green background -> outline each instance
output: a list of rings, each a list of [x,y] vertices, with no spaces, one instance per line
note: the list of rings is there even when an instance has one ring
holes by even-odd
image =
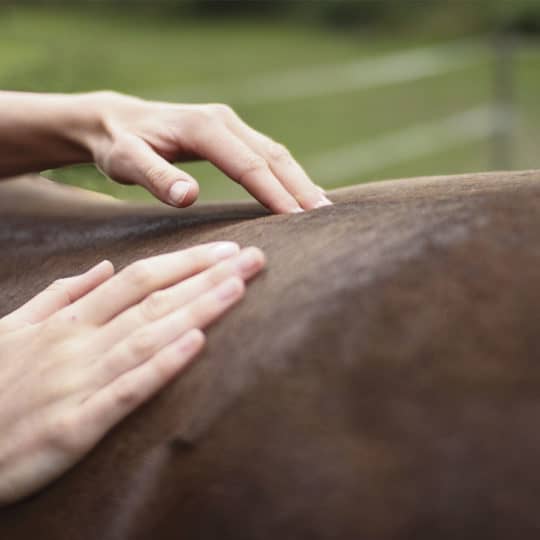
[[[320,11],[334,6],[329,2],[300,3],[276,13],[239,5],[232,10],[192,9],[152,8],[142,5],[111,8],[104,2],[60,4],[0,4],[0,88],[49,92],[73,92],[110,89],[154,99],[196,103],[213,101],[229,103],[248,123],[287,145],[317,183],[328,188],[384,178],[480,171],[501,168],[525,169],[537,167],[540,132],[540,44],[532,16],[520,14],[519,25],[498,25],[496,14],[473,19],[462,9],[441,8],[437,2],[416,2],[418,13],[401,21],[394,16],[370,15],[362,1],[345,5],[355,17],[320,16]],[[407,130],[432,126],[464,111],[496,105],[494,32],[512,27],[512,50],[513,122],[507,128],[510,159],[501,159],[490,133],[473,140],[466,137],[408,157],[396,156],[392,137],[400,133],[405,145],[410,142]],[[446,71],[418,79],[366,87],[339,82],[352,64],[377,61],[420,48],[444,62],[449,57],[454,64]],[[120,186],[104,178],[90,164],[45,172],[51,178],[127,198],[151,200],[141,188]],[[206,162],[181,165],[201,182],[201,200],[241,198],[246,196],[241,189]],[[348,149],[348,155],[366,152],[377,164],[366,169],[360,157],[344,174],[341,153]],[[283,95],[296,85],[309,91],[288,97]],[[495,115],[486,116],[487,132],[496,125]]]

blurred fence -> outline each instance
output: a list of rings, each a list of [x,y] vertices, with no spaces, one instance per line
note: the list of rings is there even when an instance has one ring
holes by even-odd
[[[491,93],[486,94],[483,101],[472,105],[468,109],[455,111],[450,115],[389,132],[373,138],[304,157],[304,162],[314,176],[327,179],[326,186],[339,185],[348,180],[360,177],[364,178],[378,171],[404,162],[422,158],[480,141],[490,141],[491,147],[489,169],[511,169],[513,164],[514,97],[514,53],[516,42],[511,34],[502,33],[493,38],[472,41],[462,40],[454,43],[411,49],[346,63],[322,65],[266,74],[220,87],[219,99],[238,106],[271,105],[316,97],[338,97],[340,93],[370,90],[451,74],[488,62],[492,67],[492,80]],[[152,95],[165,100],[184,99],[198,101],[211,101],[216,97],[214,86],[199,86],[163,89]]]
[[[403,52],[344,66],[339,77],[328,77],[322,87],[314,84],[314,72],[309,73],[306,81],[296,78],[297,85],[284,89],[278,85],[279,93],[262,95],[262,99],[278,99],[284,95],[288,97],[328,91],[332,89],[342,90],[353,86],[359,90],[426,78],[461,69],[468,65],[482,62],[490,54],[493,67],[493,94],[485,96],[485,101],[470,108],[436,120],[412,126],[371,139],[306,158],[306,164],[317,177],[332,178],[335,185],[354,177],[364,177],[377,171],[403,162],[421,158],[470,143],[491,139],[491,169],[511,169],[514,163],[513,150],[513,136],[515,120],[514,103],[515,85],[514,64],[515,40],[509,36],[502,35],[495,38],[492,49],[486,49],[466,43],[432,47]],[[320,70],[315,73],[323,79],[323,74]]]

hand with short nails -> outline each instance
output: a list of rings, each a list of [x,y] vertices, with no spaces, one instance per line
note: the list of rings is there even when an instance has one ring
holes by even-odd
[[[132,183],[144,186],[163,202],[178,207],[189,206],[197,199],[199,189],[196,179],[174,166],[170,162],[198,159],[208,160],[245,189],[267,208],[276,213],[290,213],[313,209],[331,204],[321,188],[314,184],[303,169],[285,147],[247,125],[231,108],[223,104],[187,105],[151,102],[117,94],[104,93],[98,100],[103,133],[88,140],[96,164],[110,177],[122,183]]]
[[[200,189],[195,179],[171,163],[198,159],[210,161],[233,180],[239,183],[261,203],[273,212],[280,213],[300,212],[332,204],[321,188],[315,185],[285,147],[247,125],[230,107],[222,104],[191,105],[153,102],[108,91],[79,94],[41,94],[24,92],[0,91],[0,173],[0,179],[62,166],[93,161],[107,176],[121,183],[141,185],[163,202],[176,207],[190,206],[197,198]]]
[[[82,275],[57,281],[20,308],[0,320],[0,505],[12,503],[38,490],[57,478],[90,451],[109,430],[183,371],[203,347],[206,338],[202,330],[221,316],[243,297],[245,290],[245,282],[257,274],[265,264],[264,254],[256,248],[241,249],[234,243],[221,241],[136,262],[116,274],[111,263],[105,260]]]

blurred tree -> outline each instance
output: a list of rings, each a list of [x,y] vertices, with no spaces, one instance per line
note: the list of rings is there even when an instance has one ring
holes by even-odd
[[[53,6],[57,5],[72,6],[76,5],[97,8],[113,7],[117,9],[136,8],[182,15],[189,13],[200,16],[227,16],[236,17],[273,16],[280,17],[285,16],[310,21],[317,20],[339,27],[371,26],[378,27],[385,25],[390,27],[420,25],[430,21],[452,21],[455,26],[468,30],[484,31],[503,28],[526,34],[540,34],[540,0],[436,0],[0,0],[0,6],[10,5],[14,6],[31,5]]]
[[[505,29],[513,31],[522,34],[540,34],[540,2],[537,0],[517,0],[507,1],[499,0],[497,16],[497,22]]]

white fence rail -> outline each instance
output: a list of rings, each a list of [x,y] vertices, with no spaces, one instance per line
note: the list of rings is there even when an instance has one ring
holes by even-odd
[[[161,99],[179,99],[197,101],[226,101],[235,105],[263,105],[364,90],[407,83],[459,71],[488,61],[493,55],[482,41],[461,41],[434,46],[418,48],[340,64],[313,66],[255,77],[236,84],[219,84],[219,97],[214,86],[207,85],[158,92]],[[431,122],[415,125],[372,139],[361,141],[311,156],[301,156],[311,174],[329,186],[335,185],[373,173],[383,168],[439,152],[468,143],[499,137],[499,147],[504,149],[505,133],[509,133],[513,124],[512,104],[493,100],[492,104],[486,101],[470,109]]]

